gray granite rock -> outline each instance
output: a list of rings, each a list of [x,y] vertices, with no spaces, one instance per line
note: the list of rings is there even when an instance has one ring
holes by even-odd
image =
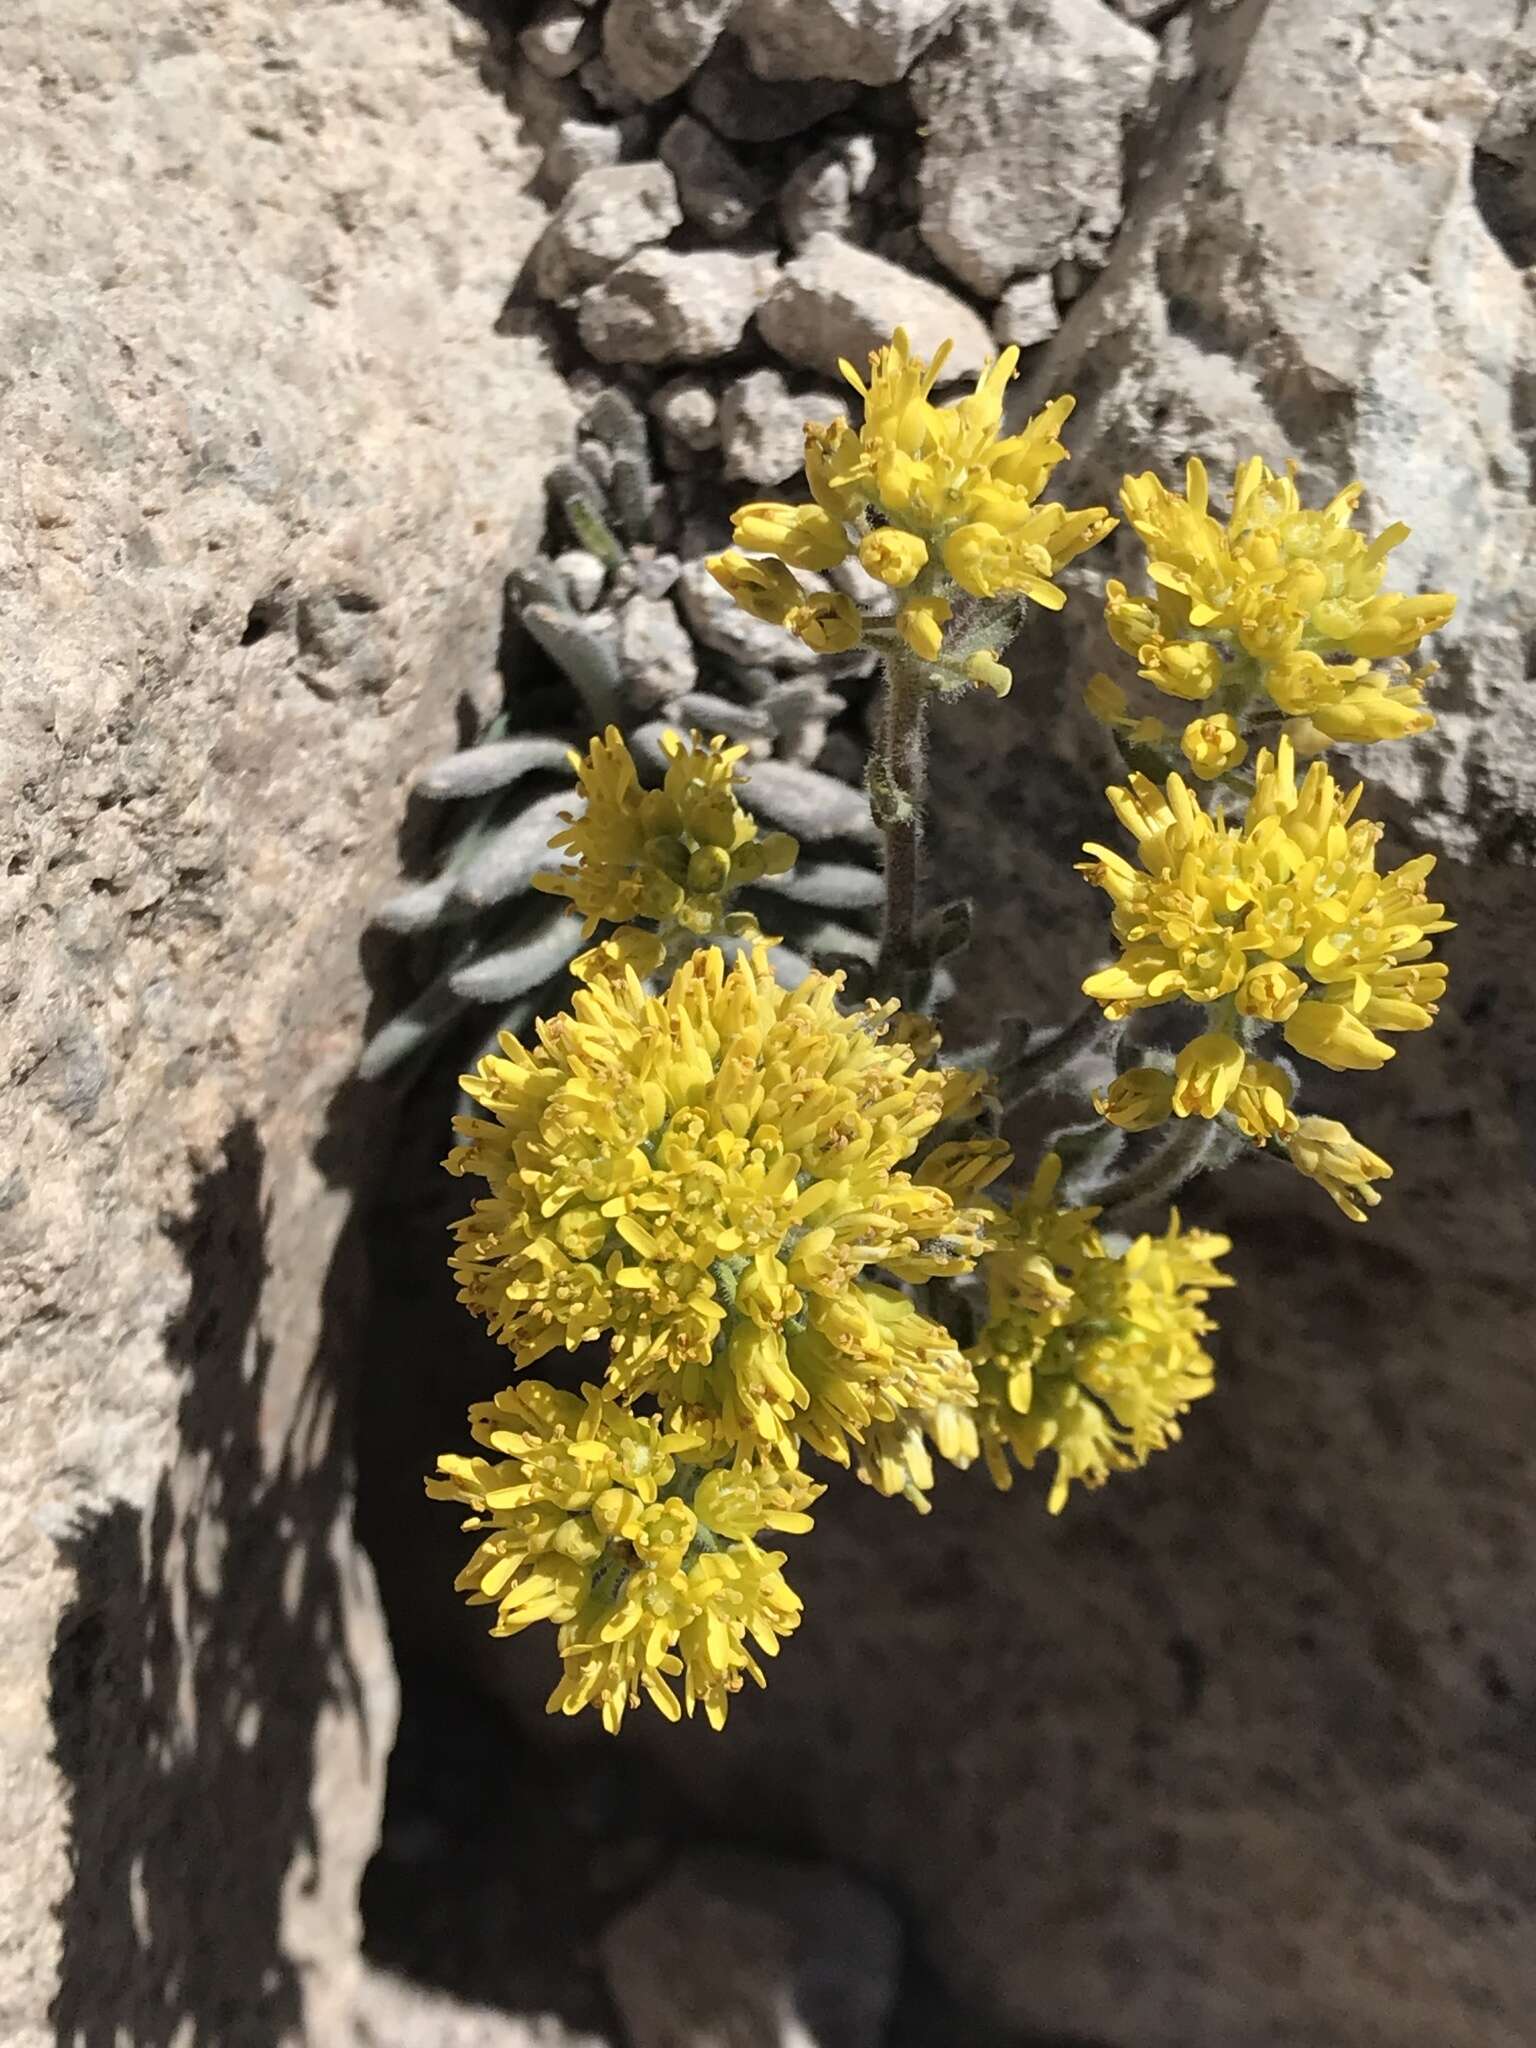
[[[772,260],[722,251],[682,252],[654,249],[643,250],[581,296],[578,325],[584,346],[601,362],[646,364],[705,361],[733,349],[768,290],[775,270]]]
[[[603,53],[615,78],[641,101],[651,102],[667,97],[683,86],[709,55],[738,0],[610,0],[603,19]]]
[[[722,390],[719,412],[719,436],[725,477],[765,485],[779,484],[802,469],[804,456],[804,426],[807,419],[826,420],[850,412],[845,393],[826,391],[792,394],[778,370],[760,370],[736,379]]]
[[[531,23],[518,35],[518,46],[531,65],[547,78],[564,78],[577,70],[596,46],[597,32],[594,20],[575,0],[544,0]]]
[[[727,656],[744,668],[764,668],[782,672],[798,672],[819,666],[819,661],[801,642],[779,627],[758,619],[738,607],[709,573],[703,557],[683,561],[676,588],[678,606],[691,632],[701,644]],[[809,586],[820,586],[820,578],[803,574],[800,579]]]
[[[623,152],[624,135],[616,121],[600,122],[571,116],[557,123],[545,148],[540,170],[548,185],[562,192],[585,173],[617,164]]]
[[[684,374],[658,387],[649,400],[649,410],[666,432],[673,436],[689,450],[702,452],[717,446],[719,441],[719,402],[717,392],[702,377]]]
[[[660,154],[676,178],[680,201],[689,221],[715,240],[730,241],[740,234],[767,202],[770,189],[766,178],[743,163],[703,122],[685,112],[668,127],[660,140]]]
[[[688,98],[691,109],[728,141],[748,143],[770,142],[797,135],[852,104],[858,93],[853,83],[831,79],[810,79],[774,84],[766,81],[748,66],[741,45],[733,35],[725,35],[689,87]]]
[[[744,41],[752,68],[767,80],[849,79],[874,87],[903,80],[916,57],[935,39],[960,8],[961,0],[752,0],[735,15],[734,26]]]
[[[642,703],[662,705],[691,689],[697,677],[697,661],[692,640],[684,628],[670,599],[636,595],[625,604],[619,620],[619,656],[621,670]]]
[[[1100,262],[1122,214],[1122,130],[1151,94],[1157,45],[1098,0],[969,0],[948,36],[914,66],[912,95],[925,132],[921,172],[921,231],[931,250],[957,278],[985,296],[996,296],[1019,272],[1041,272],[1065,256]]]
[[[877,179],[880,168],[880,152],[874,136],[856,133],[803,158],[785,182],[779,201],[779,215],[790,247],[800,249],[816,233],[831,233],[847,239],[859,240],[859,230],[868,219],[868,208],[860,204]]]
[[[561,301],[607,274],[640,248],[662,241],[683,220],[673,175],[664,163],[654,160],[592,169],[581,174],[571,185],[540,240],[534,263],[535,283],[542,297]]]
[[[764,339],[786,361],[834,374],[841,356],[861,369],[870,350],[888,341],[895,326],[904,325],[918,352],[929,356],[944,338],[954,341],[948,372],[957,377],[974,375],[994,351],[986,326],[958,297],[930,280],[917,278],[897,265],[827,234],[818,234],[783,270],[757,316]]]

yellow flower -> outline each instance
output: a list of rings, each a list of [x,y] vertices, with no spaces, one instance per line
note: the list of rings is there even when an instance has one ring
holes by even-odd
[[[455,1583],[473,1605],[495,1607],[495,1636],[511,1636],[544,1619],[556,1624],[563,1674],[547,1710],[571,1715],[593,1704],[610,1733],[618,1733],[626,1709],[647,1698],[671,1721],[700,1707],[717,1730],[745,1679],[765,1682],[747,1639],[771,1656],[798,1624],[801,1604],[782,1577],[783,1553],[759,1547],[763,1532],[803,1533],[812,1527],[807,1509],[822,1490],[797,1471],[720,1466],[701,1432],[666,1428],[653,1418],[636,1416],[606,1391],[590,1385],[576,1396],[534,1381],[470,1408],[471,1433],[494,1457],[444,1455],[427,1493],[471,1508],[464,1527],[481,1533],[477,1548]]]
[[[1181,740],[1181,748],[1195,775],[1202,780],[1213,780],[1241,764],[1248,752],[1247,745],[1229,714],[1221,713],[1191,722],[1185,727]]]
[[[972,654],[966,659],[965,670],[969,679],[990,690],[1000,699],[1005,698],[1011,690],[1014,678],[1011,671],[999,660],[997,650],[983,649]]]
[[[792,567],[822,572],[842,562],[851,551],[848,537],[839,521],[818,504],[798,505],[761,501],[739,507],[732,515],[733,536],[740,545],[774,557]]]
[[[1283,1022],[1293,1014],[1307,991],[1307,981],[1281,962],[1269,960],[1251,969],[1237,989],[1235,1000],[1240,1013],[1249,1017],[1271,1022]]]
[[[1247,1137],[1261,1144],[1295,1130],[1297,1121],[1289,1109],[1294,1085],[1285,1070],[1272,1062],[1250,1059],[1245,1062],[1240,1080],[1229,1099],[1228,1107],[1239,1128]]]
[[[1095,843],[1081,869],[1113,902],[1113,928],[1124,946],[1117,963],[1089,977],[1083,987],[1113,1018],[1182,998],[1207,1006],[1233,995],[1248,1016],[1284,1018],[1286,1040],[1295,1050],[1332,1067],[1378,1066],[1391,1052],[1376,1033],[1427,1028],[1445,988],[1446,970],[1429,958],[1432,935],[1451,928],[1424,889],[1434,858],[1422,855],[1383,875],[1374,865],[1380,827],[1354,816],[1361,788],[1345,793],[1318,761],[1297,789],[1291,743],[1283,737],[1276,753],[1258,756],[1254,794],[1241,822],[1209,816],[1177,774],[1162,788],[1141,775],[1107,793],[1117,816],[1138,843],[1139,866]]]
[[[949,599],[936,595],[910,599],[901,607],[896,620],[897,631],[911,650],[925,660],[936,660],[942,650],[943,627],[953,613]]]
[[[806,593],[791,571],[778,561],[753,559],[735,549],[707,559],[706,566],[710,574],[728,593],[739,607],[767,623],[781,625],[792,608],[801,603]]]
[[[551,848],[575,855],[575,864],[534,876],[535,888],[567,897],[584,918],[583,937],[590,937],[603,919],[618,922],[641,917],[703,935],[723,928],[725,895],[737,887],[789,869],[799,852],[795,840],[778,831],[759,838],[757,824],[736,800],[737,765],[748,751],[717,736],[706,745],[696,732],[687,743],[670,731],[661,740],[669,762],[661,790],[642,789],[634,761],[618,729],[610,726],[602,738],[592,739],[587,757],[570,756],[586,805],[551,841]]]
[[[1136,1067],[1120,1073],[1106,1091],[1096,1091],[1092,1098],[1095,1109],[1110,1123],[1131,1133],[1152,1129],[1166,1120],[1173,1108],[1174,1078],[1172,1074],[1154,1067]]]
[[[1102,506],[1070,514],[1057,504],[1037,504],[1054,468],[1067,454],[1058,436],[1075,402],[1069,396],[1052,401],[1015,436],[1000,436],[1005,391],[1017,368],[1018,349],[1008,348],[979,375],[973,391],[947,406],[933,403],[932,392],[950,348],[945,343],[929,363],[912,354],[905,331],[898,329],[889,345],[872,352],[867,380],[844,361],[842,372],[865,403],[861,429],[808,428],[808,472],[817,501],[843,517],[870,504],[907,534],[922,537],[930,554],[942,551],[950,574],[975,596],[1013,589],[1055,607],[1062,599],[1049,580],[1064,565],[1104,536],[1115,523]],[[951,538],[967,527],[986,528],[986,533],[950,549]]]
[[[464,1085],[488,1115],[464,1120],[449,1170],[483,1176],[491,1192],[458,1227],[460,1295],[526,1367],[552,1350],[610,1337],[609,1385],[627,1397],[654,1396],[667,1424],[704,1427],[714,1440],[793,1463],[799,1440],[842,1462],[868,1426],[952,1393],[958,1351],[947,1333],[865,1269],[912,1281],[969,1270],[987,1241],[987,1211],[972,1205],[974,1145],[945,1146],[914,1173],[903,1167],[947,1109],[947,1079],[884,1036],[894,1005],[839,1011],[840,978],[813,974],[793,993],[778,987],[762,947],[727,968],[718,949],[699,950],[658,997],[647,996],[635,976],[607,976],[575,994],[572,1013],[545,1020],[531,1049],[509,1037]],[[987,1179],[1006,1163],[1006,1152],[979,1140]]]
[[[1114,1471],[1132,1469],[1179,1437],[1179,1416],[1213,1388],[1213,1363],[1199,1339],[1215,1327],[1203,1308],[1211,1290],[1231,1284],[1214,1263],[1231,1248],[1226,1237],[1182,1228],[1175,1213],[1163,1237],[1141,1236],[1120,1255],[1111,1254],[1093,1226],[1097,1211],[1054,1207],[1060,1161],[1050,1156],[1030,1192],[998,1227],[998,1247],[984,1260],[989,1315],[977,1343],[968,1353],[980,1390],[974,1424],[993,1481],[1005,1490],[1011,1483],[1010,1455],[1028,1470],[1046,1450],[1057,1460],[1048,1508],[1060,1513],[1074,1480],[1096,1488]]]
[[[1220,1113],[1242,1076],[1245,1062],[1243,1047],[1224,1033],[1207,1033],[1187,1043],[1176,1057],[1172,1108],[1177,1117],[1196,1115],[1211,1119]]]
[[[1320,1117],[1302,1117],[1284,1141],[1293,1164],[1307,1177],[1315,1179],[1345,1215],[1358,1222],[1366,1221],[1366,1208],[1378,1205],[1381,1198],[1371,1182],[1392,1177],[1392,1168],[1386,1161],[1355,1140],[1343,1123]]]
[[[916,535],[891,526],[881,526],[866,535],[859,545],[858,558],[865,570],[879,581],[893,588],[903,588],[912,583],[927,563],[929,552],[924,541]]]
[[[1207,473],[1198,458],[1188,462],[1184,493],[1171,492],[1153,473],[1124,479],[1121,505],[1147,552],[1151,599],[1134,598],[1116,581],[1106,587],[1106,619],[1115,642],[1137,659],[1143,675],[1170,694],[1200,699],[1225,682],[1247,695],[1260,690],[1289,715],[1307,717],[1320,734],[1338,740],[1387,740],[1422,731],[1433,722],[1421,699],[1430,668],[1409,673],[1403,658],[1450,618],[1456,600],[1447,593],[1406,596],[1382,591],[1387,557],[1410,530],[1396,523],[1371,542],[1352,526],[1362,487],[1353,483],[1322,508],[1303,507],[1292,475],[1279,476],[1255,455],[1237,469],[1231,515],[1224,524],[1210,511]]]
[[[858,645],[862,637],[862,625],[859,612],[852,599],[840,593],[819,592],[811,594],[787,614],[783,622],[794,634],[817,652],[832,653],[845,651]]]

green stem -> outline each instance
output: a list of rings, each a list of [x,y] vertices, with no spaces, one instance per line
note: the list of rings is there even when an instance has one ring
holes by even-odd
[[[870,792],[873,815],[885,838],[885,904],[880,950],[875,969],[875,985],[909,1004],[923,969],[916,942],[921,834],[926,782],[925,730],[928,694],[920,661],[904,650],[886,657],[886,685],[878,745],[870,765]]]

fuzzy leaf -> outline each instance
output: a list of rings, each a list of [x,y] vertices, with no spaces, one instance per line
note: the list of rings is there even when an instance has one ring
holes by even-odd
[[[778,760],[755,763],[744,795],[750,809],[806,841],[845,837],[872,844],[879,836],[865,794],[838,779],[802,765]]]
[[[561,860],[549,847],[550,837],[560,829],[563,811],[579,812],[582,802],[574,789],[566,789],[538,798],[477,850],[455,877],[453,903],[475,910],[506,899],[528,888],[534,874],[544,868],[556,868]]]
[[[584,616],[537,604],[525,608],[522,622],[577,690],[592,727],[598,732],[621,719],[622,689],[615,622],[610,614],[597,612]]]
[[[472,1002],[507,1002],[527,993],[565,966],[581,944],[580,920],[561,911],[518,940],[450,972],[449,980],[454,993]]]
[[[453,876],[443,875],[400,892],[385,902],[373,916],[372,923],[377,928],[399,933],[423,931],[438,923],[448,910],[452,893]]]
[[[877,870],[846,862],[800,863],[783,875],[764,879],[757,887],[798,905],[830,910],[872,909],[884,901],[884,882]],[[750,810],[750,784],[742,794]]]
[[[444,1032],[468,1006],[451,988],[446,977],[439,977],[404,1010],[384,1024],[367,1043],[357,1062],[358,1076],[365,1080],[381,1079]]]
[[[442,758],[427,769],[414,785],[416,793],[436,801],[477,796],[510,785],[525,775],[541,769],[566,769],[569,751],[564,742],[537,736],[526,735],[470,748]]]

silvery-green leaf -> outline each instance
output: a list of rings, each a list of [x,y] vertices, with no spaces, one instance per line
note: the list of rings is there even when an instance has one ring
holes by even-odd
[[[414,785],[416,793],[437,801],[476,796],[510,785],[525,775],[541,769],[566,769],[569,750],[563,741],[528,735],[470,748],[442,758],[427,769]]]
[[[358,1060],[357,1072],[363,1080],[379,1080],[441,1034],[467,1007],[463,998],[455,994],[445,976],[432,983],[407,1008],[384,1024],[366,1044]]]
[[[476,909],[500,902],[528,888],[535,872],[560,866],[561,856],[549,848],[550,837],[561,829],[563,811],[580,812],[580,799],[565,789],[537,799],[480,847],[455,876],[454,903]]]
[[[447,911],[452,891],[452,875],[443,875],[400,892],[385,902],[373,916],[372,923],[378,928],[399,933],[425,930],[437,923]]]
[[[520,940],[452,971],[448,979],[456,995],[475,1002],[507,1002],[530,991],[567,964],[582,942],[580,920],[561,910]]]
[[[801,862],[781,876],[767,877],[755,886],[800,905],[824,909],[864,909],[878,907],[884,900],[884,881],[876,869],[840,862]],[[750,800],[750,786],[743,795]]]
[[[765,761],[754,764],[742,799],[749,809],[805,841],[833,838],[849,838],[873,844],[879,837],[865,794],[836,778],[796,763]]]
[[[523,624],[575,686],[594,730],[600,732],[610,723],[618,722],[621,714],[622,692],[615,620],[608,612],[594,612],[585,616],[538,604],[527,606],[522,615]]]

